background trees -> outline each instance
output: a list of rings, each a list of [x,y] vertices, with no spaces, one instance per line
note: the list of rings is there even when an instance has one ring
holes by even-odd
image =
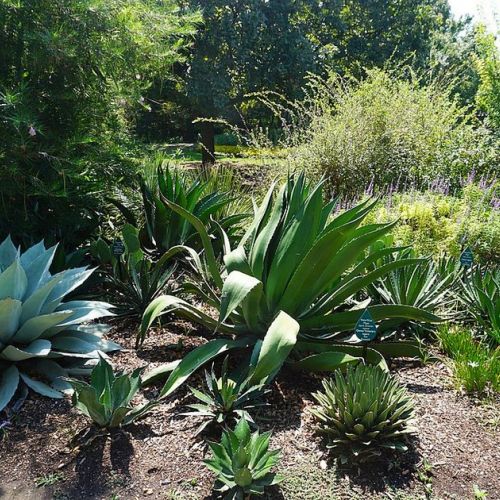
[[[181,13],[173,1],[133,0],[92,1],[83,0],[0,0],[0,9],[0,195],[3,208],[0,232],[8,232],[14,221],[19,234],[28,235],[34,240],[41,239],[36,230],[40,220],[44,220],[43,231],[46,238],[67,239],[69,232],[77,239],[96,223],[97,219],[88,195],[103,190],[117,180],[132,174],[126,168],[129,163],[119,147],[127,138],[126,133],[134,115],[143,104],[142,95],[157,75],[168,79],[173,63],[182,59],[182,49],[193,33],[197,15]],[[68,211],[80,215],[81,228],[68,215]]]

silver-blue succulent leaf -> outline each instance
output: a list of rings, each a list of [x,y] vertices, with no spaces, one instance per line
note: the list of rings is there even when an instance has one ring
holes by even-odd
[[[65,302],[65,297],[81,285],[94,270],[85,267],[65,270],[54,275],[50,274],[50,268],[57,246],[46,248],[43,240],[23,252],[13,244],[8,236],[0,245],[0,411],[7,405],[14,395],[19,384],[23,383],[36,392],[51,397],[60,397],[71,387],[62,379],[77,370],[88,371],[88,363],[98,359],[101,352],[109,352],[121,348],[116,344],[102,338],[107,329],[104,325],[89,323],[104,317],[113,315],[110,304],[88,300],[72,300]]]

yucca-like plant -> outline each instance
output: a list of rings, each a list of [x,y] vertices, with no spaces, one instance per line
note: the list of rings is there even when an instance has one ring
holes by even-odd
[[[205,420],[198,430],[198,433],[203,431],[208,425],[213,424],[220,426],[226,426],[233,420],[244,419],[249,422],[254,423],[249,411],[265,405],[261,398],[270,391],[265,389],[263,384],[255,385],[251,383],[251,378],[248,374],[232,375],[228,372],[228,356],[223,363],[221,377],[216,376],[213,364],[210,372],[205,371],[206,389],[202,391],[190,387],[191,394],[200,402],[188,405],[193,411],[184,414],[199,416]]]
[[[99,350],[105,352],[120,349],[117,344],[103,340],[102,335],[107,329],[102,325],[84,323],[106,316],[112,315],[109,304],[94,301],[78,300],[63,301],[66,295],[73,291],[87,279],[93,271],[82,268],[71,269],[52,275],[48,272],[57,247],[46,249],[42,241],[22,253],[8,237],[0,246],[0,410],[6,406],[14,395],[20,382],[42,395],[58,398],[63,397],[63,392],[72,388],[62,378],[73,373],[81,373],[91,361],[97,359]]]
[[[94,422],[98,427],[111,429],[126,425],[145,415],[154,406],[155,402],[150,402],[134,407],[130,404],[141,386],[141,374],[144,368],[138,368],[129,374],[121,372],[115,375],[112,366],[102,357],[91,373],[90,384],[81,380],[66,379],[74,390],[72,398],[73,405],[80,411]]]
[[[224,230],[230,239],[238,234],[241,223],[248,215],[233,213],[235,197],[227,191],[220,190],[218,183],[210,178],[203,180],[201,176],[195,177],[187,171],[183,172],[164,165],[164,160],[160,156],[144,169],[145,175],[140,181],[144,224],[141,228],[139,235],[142,248],[160,255],[178,245],[189,245],[199,251],[203,249],[197,232],[190,222],[169,207],[168,202],[175,203],[201,221],[213,232],[219,232],[219,227]],[[115,201],[116,205],[131,225],[136,225],[135,219],[123,205]]]
[[[332,216],[336,202],[323,203],[322,183],[311,187],[301,174],[297,179],[291,178],[283,185],[273,203],[273,185],[255,214],[253,222],[235,249],[231,250],[226,240],[225,269],[221,275],[209,235],[202,222],[177,204],[169,203],[170,207],[191,222],[198,231],[204,244],[205,265],[216,288],[192,286],[189,291],[199,294],[206,304],[220,312],[218,321],[211,318],[206,312],[177,297],[163,296],[152,302],[143,316],[141,335],[145,335],[152,322],[161,314],[173,311],[178,315],[212,328],[225,336],[211,341],[199,347],[185,358],[172,373],[162,391],[162,395],[170,394],[192,372],[213,357],[233,348],[252,348],[253,381],[259,384],[262,379],[274,376],[291,352],[295,368],[320,371],[331,370],[343,364],[359,360],[363,356],[370,362],[387,368],[383,355],[418,356],[420,351],[413,342],[386,341],[382,336],[365,349],[351,333],[364,309],[368,309],[381,331],[386,331],[386,324],[396,326],[406,321],[437,322],[440,318],[424,309],[404,304],[371,304],[365,294],[368,286],[397,269],[420,264],[422,259],[400,258],[373,268],[372,264],[385,255],[400,251],[393,248],[384,248],[375,252],[367,252],[370,246],[390,231],[394,224],[362,224],[376,202],[368,200],[336,216]]]
[[[266,487],[276,484],[281,481],[281,477],[270,471],[279,462],[279,450],[269,451],[270,432],[261,434],[257,431],[252,434],[248,423],[242,418],[233,430],[224,430],[220,443],[209,442],[213,457],[204,461],[207,467],[217,475],[215,490],[225,494],[224,499],[229,500],[243,500],[249,498],[253,495],[262,495]]]
[[[456,299],[452,292],[460,276],[456,266],[447,259],[435,263],[429,258],[413,266],[405,266],[393,270],[370,285],[368,289],[369,294],[375,303],[392,305],[401,304],[412,306],[447,319],[456,314]],[[383,264],[403,259],[408,259],[416,257],[411,249],[403,249],[400,253],[387,255],[382,258]],[[410,320],[403,325],[411,330],[429,329],[430,325]]]
[[[110,300],[116,308],[116,314],[129,317],[141,318],[148,305],[157,297],[167,290],[171,293],[175,293],[175,287],[171,287],[173,274],[176,268],[175,263],[171,263],[171,254],[167,253],[155,261],[142,250],[139,243],[138,230],[127,223],[122,231],[124,253],[119,256],[113,254],[113,247],[100,238],[91,245],[91,254],[102,266],[103,285],[110,296]]]
[[[500,268],[486,269],[478,266],[463,277],[461,289],[458,292],[458,297],[465,309],[467,315],[474,320],[487,335],[493,343],[500,345]]]
[[[319,423],[319,432],[327,437],[329,446],[340,459],[342,463],[353,462],[364,462],[376,459],[384,450],[407,451],[407,436],[415,431],[412,426],[414,415],[413,403],[406,389],[398,383],[396,379],[378,367],[360,363],[356,367],[348,366],[345,374],[337,370],[333,378],[323,381],[324,392],[312,394],[320,405],[310,410]]]

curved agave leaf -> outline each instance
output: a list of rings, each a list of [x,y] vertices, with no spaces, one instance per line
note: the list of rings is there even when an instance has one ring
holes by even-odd
[[[224,339],[218,339],[210,341],[196,348],[185,356],[182,360],[172,372],[166,382],[160,393],[160,398],[167,397],[179,387],[183,383],[184,383],[191,374],[206,363],[223,353],[231,349],[242,348],[247,347],[251,344],[251,340],[247,338],[237,339],[238,340]]]
[[[19,258],[16,258],[12,264],[4,271],[0,275],[0,299],[11,298],[11,299],[20,300],[24,298],[28,285],[28,280],[25,272],[21,265]]]
[[[180,206],[164,197],[163,198],[164,203],[171,209],[186,219],[190,223],[193,225],[198,232],[202,242],[205,251],[207,263],[209,269],[212,277],[218,287],[222,288],[223,283],[221,277],[210,237],[202,221],[194,215]]]
[[[314,372],[333,371],[345,364],[349,363],[358,362],[364,358],[362,358],[353,356],[346,353],[334,351],[328,351],[323,353],[313,354],[308,356],[292,364],[292,368],[295,368]]]
[[[258,288],[262,290],[263,287],[262,282],[252,276],[247,275],[238,271],[233,271],[226,277],[222,291],[219,320],[219,323],[223,323],[229,316],[245,299],[252,291]]]
[[[16,332],[19,327],[22,309],[22,302],[11,298],[6,298],[0,301],[0,351],[1,353],[2,344],[7,344]]]
[[[20,376],[25,384],[34,391],[44,396],[52,398],[60,399],[64,397],[64,394],[61,392],[38,380],[33,379],[26,374],[20,371]]]
[[[0,359],[4,359],[15,362],[26,360],[31,358],[47,356],[51,350],[51,343],[47,340],[38,339],[27,346],[22,348],[18,348],[12,345],[8,345],[0,354]]]
[[[18,387],[20,375],[16,365],[12,365],[3,371],[0,377],[0,412],[5,408],[10,401],[14,395]]]
[[[294,319],[284,312],[280,312],[276,318],[271,324],[261,344],[259,344],[259,350],[257,360],[251,378],[251,383],[262,383],[267,382],[274,377],[288,357],[296,342],[300,327]]]
[[[1,272],[10,266],[14,261],[19,253],[18,249],[13,243],[11,239],[10,234],[0,245],[0,272]]]
[[[35,316],[25,322],[13,337],[13,341],[17,343],[29,343],[41,337],[46,331],[55,326],[61,325],[65,320],[73,315],[73,311],[69,310],[70,311],[62,311],[44,315]]]

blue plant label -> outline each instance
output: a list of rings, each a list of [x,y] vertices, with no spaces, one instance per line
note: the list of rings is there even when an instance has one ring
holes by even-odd
[[[125,250],[125,246],[123,242],[119,240],[117,240],[113,242],[112,247],[112,252],[115,257],[119,257],[124,254]]]
[[[462,266],[467,267],[471,267],[473,263],[473,254],[470,248],[468,246],[462,253],[460,257],[460,262]]]
[[[355,333],[357,337],[361,340],[366,341],[370,341],[375,339],[377,332],[377,328],[376,324],[371,315],[368,309],[365,310],[360,317],[357,322],[355,328]]]

